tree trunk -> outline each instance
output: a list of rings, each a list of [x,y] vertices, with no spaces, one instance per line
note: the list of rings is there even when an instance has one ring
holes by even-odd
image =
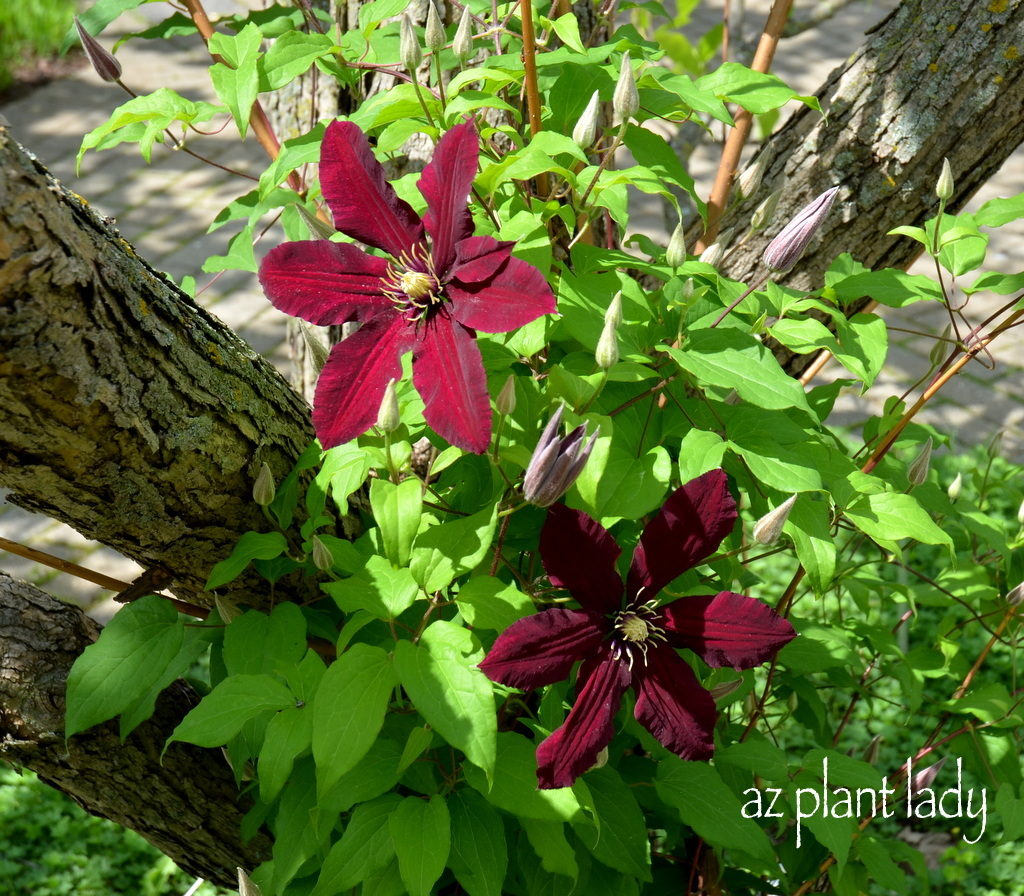
[[[865,266],[906,268],[917,257],[921,246],[907,238],[886,235],[899,224],[921,225],[938,210],[934,188],[944,157],[949,159],[955,179],[955,194],[946,207],[951,212],[961,208],[994,173],[1024,139],[1024,70],[1019,57],[1024,48],[1024,0],[995,4],[964,0],[905,0],[876,29],[847,63],[834,71],[816,94],[828,118],[802,107],[760,150],[770,158],[759,195],[738,205],[722,223],[742,235],[757,204],[773,189],[785,186],[772,227],[729,253],[722,268],[728,276],[748,282],[763,271],[760,258],[768,242],[803,205],[832,185],[842,185],[836,207],[785,284],[802,289],[820,288],[825,270],[839,253],[848,252]],[[810,362],[812,354],[795,359]]]
[[[239,834],[243,811],[234,777],[221,752],[175,742],[161,758],[164,742],[185,713],[198,702],[198,696],[181,681],[160,695],[155,715],[120,743],[117,722],[97,726],[66,741],[63,734],[66,678],[73,661],[98,635],[98,626],[77,608],[55,600],[39,590],[0,573],[0,759],[31,769],[45,782],[68,795],[89,812],[137,831],[186,871],[225,886],[235,884],[235,867],[251,869],[271,855],[268,838],[261,833],[245,844]]]
[[[0,400],[0,485],[13,489],[12,502],[66,522],[87,536],[117,549],[146,568],[162,566],[173,576],[172,591],[193,603],[209,606],[212,599],[202,589],[211,566],[225,557],[242,531],[267,529],[266,519],[251,498],[252,483],[263,461],[281,478],[313,436],[308,407],[269,363],[134,254],[132,247],[0,129]],[[259,607],[267,598],[256,577],[235,582],[234,590],[245,603]]]

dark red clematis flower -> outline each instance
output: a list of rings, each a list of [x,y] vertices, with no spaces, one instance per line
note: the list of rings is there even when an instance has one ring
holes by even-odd
[[[564,724],[537,747],[539,787],[566,787],[595,764],[600,752],[614,737],[613,720],[628,687],[636,691],[635,716],[663,745],[685,759],[708,759],[713,751],[713,729],[718,714],[713,699],[675,648],[689,648],[711,666],[745,669],[766,661],[796,635],[789,622],[757,600],[730,592],[681,598],[659,607],[654,598],[670,581],[710,556],[731,530],[737,516],[736,505],[727,488],[726,475],[721,469],[707,473],[675,491],[644,529],[633,555],[624,589],[615,565],[620,549],[608,531],[583,512],[558,505],[551,508],[541,534],[540,549],[547,575],[554,586],[568,588],[583,609],[548,609],[517,621],[500,636],[480,667],[493,681],[528,690],[565,679],[576,662],[582,661],[577,677],[577,699]]]
[[[285,312],[322,326],[358,320],[361,328],[333,348],[317,384],[312,422],[325,449],[352,439],[374,424],[388,381],[401,379],[401,355],[413,351],[413,381],[425,403],[424,418],[435,431],[457,446],[479,453],[486,451],[491,435],[491,410],[481,358],[474,331],[507,332],[555,310],[555,299],[540,270],[510,255],[514,244],[472,234],[473,224],[467,204],[478,161],[478,137],[471,121],[455,126],[442,137],[417,183],[428,207],[422,220],[393,190],[361,130],[352,122],[334,122],[327,128],[322,145],[320,167],[321,186],[338,230],[390,255],[391,260],[368,254],[356,246],[323,240],[286,243],[270,251],[260,267],[260,282],[272,303]]]

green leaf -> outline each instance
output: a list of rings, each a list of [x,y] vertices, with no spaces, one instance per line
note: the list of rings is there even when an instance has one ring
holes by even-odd
[[[456,597],[456,602],[462,615],[468,624],[474,627],[503,631],[517,620],[533,612],[534,605],[531,599],[513,584],[507,584],[492,576],[475,576],[463,585]]]
[[[715,71],[698,79],[696,83],[697,87],[736,103],[754,114],[760,114],[780,107],[792,99],[797,99],[820,112],[820,107],[814,97],[800,96],[775,75],[760,73],[736,62],[725,62]]]
[[[333,50],[333,43],[327,35],[316,32],[305,32],[297,30],[289,30],[274,41],[260,62],[260,92],[277,90],[308,71],[317,59],[330,54]]]
[[[974,217],[978,225],[997,227],[1024,217],[1024,192],[1016,196],[1007,198],[996,198],[985,202]]]
[[[355,766],[369,750],[378,736],[396,681],[391,659],[381,648],[358,642],[350,647],[327,669],[314,700],[312,749],[317,768],[318,790],[321,795],[330,790],[341,776]]]
[[[694,375],[702,385],[736,390],[740,397],[756,406],[769,409],[795,408],[811,413],[804,391],[799,382],[786,374],[767,347],[751,335],[735,329],[705,329],[689,331],[684,349],[669,348],[668,351],[681,368]]]
[[[340,814],[349,810],[355,805],[375,798],[394,788],[400,776],[398,769],[402,748],[394,741],[381,737],[374,743],[373,748],[352,769],[341,776],[331,790],[320,797],[319,801],[322,811]]]
[[[644,881],[651,881],[649,843],[645,818],[632,792],[613,768],[606,766],[586,774],[586,782],[592,798],[595,823],[591,825],[578,822],[574,824],[574,830],[595,858],[607,866]]]
[[[1003,824],[1003,835],[1000,842],[1004,843],[1016,841],[1024,835],[1024,799],[1020,798],[1011,783],[1006,780],[999,785],[995,800],[995,809]]]
[[[823,594],[831,584],[836,572],[837,554],[835,539],[830,530],[831,516],[827,502],[802,498],[795,503],[783,530],[793,539],[798,559],[803,567],[816,594]]]
[[[468,517],[459,518],[441,525],[429,528],[418,536],[413,549],[410,570],[415,580],[429,593],[446,588],[456,577],[473,569],[481,562],[491,546],[497,519],[498,503]]]
[[[579,866],[575,850],[567,839],[564,822],[546,821],[521,817],[517,821],[521,824],[534,851],[541,860],[541,865],[545,871],[568,877],[575,881],[579,875]]]
[[[310,493],[319,492],[321,497],[325,495],[329,485],[331,495],[340,513],[344,515],[349,512],[348,497],[364,484],[372,463],[370,458],[365,451],[354,444],[349,443],[332,448],[325,452],[320,470],[314,480],[315,490],[311,488],[307,496],[307,505],[310,501]],[[317,516],[323,511],[324,505],[318,500],[308,507],[311,516]]]
[[[894,552],[898,550],[897,542],[908,537],[925,544],[944,545],[952,552],[952,542],[949,534],[937,525],[911,494],[884,493],[863,495],[844,511],[844,515],[859,529],[884,548]]]
[[[406,640],[396,643],[395,666],[399,680],[422,717],[451,744],[465,753],[470,762],[484,770],[489,779],[494,771],[496,740],[496,717],[491,683],[476,666],[483,660],[483,651],[470,631],[447,621],[439,620],[426,627],[418,645]]]
[[[353,613],[361,609],[365,610],[380,619],[389,620],[398,616],[414,603],[419,588],[408,568],[395,568],[383,557],[374,554],[366,563],[365,567],[349,578],[322,585],[323,590],[331,596],[340,609],[347,613]]]
[[[273,801],[282,790],[292,771],[295,759],[302,753],[310,748],[312,737],[312,717],[310,708],[294,706],[286,707],[272,717],[267,725],[263,744],[259,752],[258,767],[258,776],[261,800],[265,803]]]
[[[578,21],[573,13],[567,13],[552,21],[551,25],[562,42],[578,53],[586,53],[587,49],[582,42],[580,34]]]
[[[451,850],[448,863],[462,887],[471,896],[501,896],[508,864],[508,857],[504,826],[498,812],[475,791],[462,787],[449,798],[449,807],[451,818]]]
[[[414,477],[402,481],[397,485],[382,479],[373,480],[370,487],[370,500],[374,518],[379,528],[386,556],[396,568],[408,565],[413,541],[419,527],[422,510],[422,483]]]
[[[683,438],[679,450],[679,472],[680,480],[685,483],[711,470],[721,466],[726,444],[719,434],[695,429],[690,429]]]
[[[205,585],[206,590],[214,590],[236,579],[254,559],[267,560],[280,556],[287,551],[287,543],[283,534],[279,532],[258,533],[249,531],[243,534],[227,559],[215,564]]]
[[[548,790],[538,790],[536,772],[535,745],[521,735],[510,732],[501,732],[497,738],[497,755],[493,776],[489,779],[476,765],[466,765],[463,769],[467,782],[493,805],[515,815],[543,820],[566,821],[575,818],[581,811],[579,802],[571,788]]]
[[[306,625],[301,609],[294,603],[286,602],[276,606],[270,616],[257,611],[249,611],[231,622],[224,631],[224,662],[229,674],[281,673],[284,669],[300,662],[307,650]]]
[[[921,275],[913,275],[893,269],[886,269],[879,271],[869,271],[852,275],[837,281],[832,286],[839,302],[852,302],[865,297],[869,297],[886,306],[898,308],[923,300],[942,301],[941,288],[931,278]]]
[[[682,820],[709,843],[715,846],[740,851],[754,858],[767,870],[774,870],[778,867],[774,849],[763,830],[751,819],[742,814],[743,805],[734,793],[723,781],[714,767],[705,763],[666,759],[659,763],[655,787],[660,798],[678,811]]]
[[[220,683],[178,724],[168,741],[168,745],[175,741],[184,741],[205,747],[222,746],[238,733],[246,722],[295,705],[295,699],[290,690],[277,679],[265,674],[231,676]]]
[[[861,834],[854,842],[857,855],[870,873],[872,882],[893,892],[907,892],[907,881],[905,872],[893,861],[886,843],[870,834]]]
[[[73,664],[67,680],[66,736],[68,737],[111,718],[126,710],[146,695],[179,653],[184,639],[184,620],[169,602],[151,594],[124,606],[101,632],[97,641],[86,648]]]
[[[451,826],[448,808],[443,797],[435,794],[426,801],[416,797],[406,797],[392,813],[389,825],[397,856],[401,878],[411,896],[429,896],[433,884],[439,879],[447,864],[451,846]]]
[[[366,880],[373,873],[387,866],[396,853],[390,826],[390,818],[402,801],[397,794],[387,794],[369,802],[363,803],[355,808],[341,837],[332,847],[324,861],[312,896],[330,896],[347,891]]]
[[[262,34],[257,26],[250,22],[235,35],[228,35],[221,32],[214,32],[209,41],[210,52],[225,59],[226,63],[215,63],[210,69],[211,81],[219,97],[230,110],[243,139],[248,129],[251,110],[259,89],[257,62],[262,41]]]
[[[987,272],[982,274],[968,287],[962,288],[966,294],[972,294],[979,291],[990,291],[1004,296],[1024,289],[1024,272],[1013,274],[1005,274],[997,272]]]
[[[635,454],[615,445],[612,441],[599,438],[592,454],[576,482],[576,488],[588,507],[589,512],[606,527],[622,518],[635,519],[649,512],[659,505],[668,488],[672,473],[672,462],[668,453],[660,444],[638,458]]]

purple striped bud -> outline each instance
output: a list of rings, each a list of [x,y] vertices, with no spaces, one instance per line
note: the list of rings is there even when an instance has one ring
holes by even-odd
[[[564,438],[559,435],[563,407],[559,406],[541,435],[525,474],[523,489],[525,499],[538,506],[547,507],[551,505],[569,489],[579,475],[593,450],[600,430],[599,426],[585,443],[586,426],[581,424]]]
[[[85,53],[96,73],[105,81],[114,83],[120,79],[122,72],[122,67],[112,54],[103,47],[84,27],[76,16],[73,20]]]
[[[833,187],[820,195],[800,211],[769,244],[764,252],[762,260],[768,269],[775,272],[785,272],[790,270],[800,258],[827,215],[840,188]]]

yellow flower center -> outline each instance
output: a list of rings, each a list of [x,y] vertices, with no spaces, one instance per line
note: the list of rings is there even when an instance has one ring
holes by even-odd
[[[648,624],[644,620],[634,616],[630,616],[621,621],[619,629],[622,635],[626,640],[634,642],[641,642],[647,639],[650,631]]]
[[[626,661],[631,670],[636,655],[639,654],[646,666],[648,648],[657,642],[666,642],[664,631],[659,624],[661,622],[654,600],[641,605],[635,605],[616,614],[613,623],[615,631],[612,641],[614,658]]]
[[[415,271],[406,271],[400,275],[399,282],[400,288],[409,298],[415,302],[429,295],[436,286],[435,280],[427,274]]]
[[[404,254],[395,261],[388,264],[385,275],[382,279],[382,291],[409,322],[417,322],[423,319],[431,309],[445,300],[440,283],[435,271],[432,259],[426,247],[421,244],[414,247],[410,254]]]

